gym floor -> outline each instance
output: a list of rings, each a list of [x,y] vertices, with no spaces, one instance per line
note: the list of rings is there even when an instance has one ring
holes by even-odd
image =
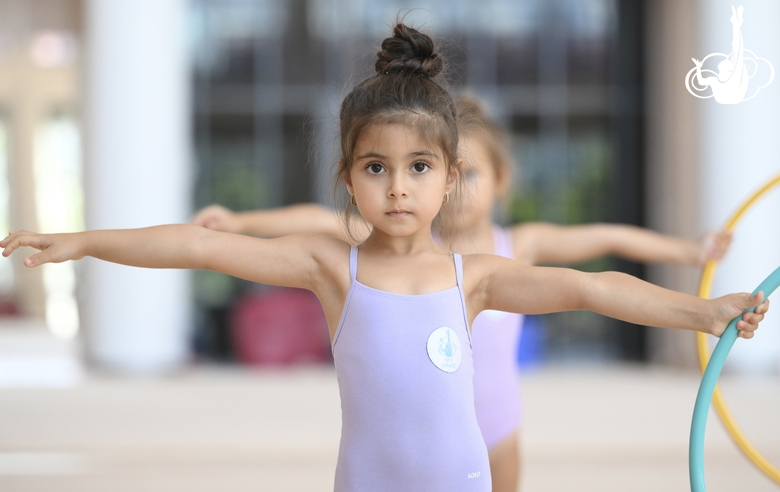
[[[59,389],[2,389],[0,397],[0,491],[116,492],[135,491],[197,492],[204,491],[331,491],[337,452],[340,422],[338,391],[332,367],[313,367],[291,370],[250,370],[233,367],[195,366],[185,371],[163,377],[131,378],[88,371],[78,385]],[[636,366],[580,366],[539,368],[522,376],[525,408],[523,492],[688,491],[687,444],[691,414],[699,380],[697,373]],[[722,388],[741,426],[757,446],[772,462],[780,465],[780,381],[775,378],[722,377]],[[759,473],[737,450],[712,412],[707,430],[706,465],[708,491],[776,491],[779,487]]]

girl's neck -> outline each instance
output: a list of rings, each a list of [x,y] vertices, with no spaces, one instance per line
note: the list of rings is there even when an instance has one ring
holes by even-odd
[[[420,230],[408,236],[392,236],[374,227],[370,235],[361,245],[361,250],[368,250],[381,252],[390,255],[407,255],[436,250],[441,249],[434,240],[430,228]]]

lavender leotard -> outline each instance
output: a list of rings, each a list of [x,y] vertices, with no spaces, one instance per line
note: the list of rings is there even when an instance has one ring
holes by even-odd
[[[486,446],[490,449],[507,437],[518,428],[520,423],[521,405],[518,387],[516,354],[523,315],[496,311],[483,311],[475,319],[472,326],[472,334],[473,358],[475,371],[474,382],[475,402],[477,418]],[[494,226],[494,251],[496,255],[513,258],[511,236],[509,231]]]
[[[335,478],[335,492],[439,492],[490,492],[491,484],[488,455],[476,418],[472,385],[473,371],[470,334],[468,328],[462,285],[462,261],[459,255],[454,255],[457,286],[443,291],[421,295],[400,295],[371,288],[357,282],[357,249],[353,247],[350,254],[351,285],[333,344],[334,359],[342,406],[342,433]]]

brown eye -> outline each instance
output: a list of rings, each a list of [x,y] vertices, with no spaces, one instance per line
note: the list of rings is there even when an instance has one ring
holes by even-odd
[[[367,166],[367,170],[372,174],[381,174],[384,169],[382,165],[378,163],[372,163]]]
[[[415,173],[422,173],[426,172],[429,168],[430,167],[427,163],[423,162],[416,162],[412,167]]]

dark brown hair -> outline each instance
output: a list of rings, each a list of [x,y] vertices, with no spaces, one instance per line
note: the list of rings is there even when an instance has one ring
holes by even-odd
[[[394,26],[392,36],[383,41],[374,66],[376,73],[356,85],[342,102],[339,116],[340,134],[340,158],[336,175],[336,187],[340,186],[351,169],[355,144],[364,132],[375,125],[398,123],[414,126],[426,141],[434,142],[442,149],[449,173],[454,169],[459,173],[457,114],[454,101],[442,82],[437,80],[445,66],[444,58],[437,53],[432,39],[427,35],[400,22]],[[345,217],[348,231],[352,208],[347,201]]]

